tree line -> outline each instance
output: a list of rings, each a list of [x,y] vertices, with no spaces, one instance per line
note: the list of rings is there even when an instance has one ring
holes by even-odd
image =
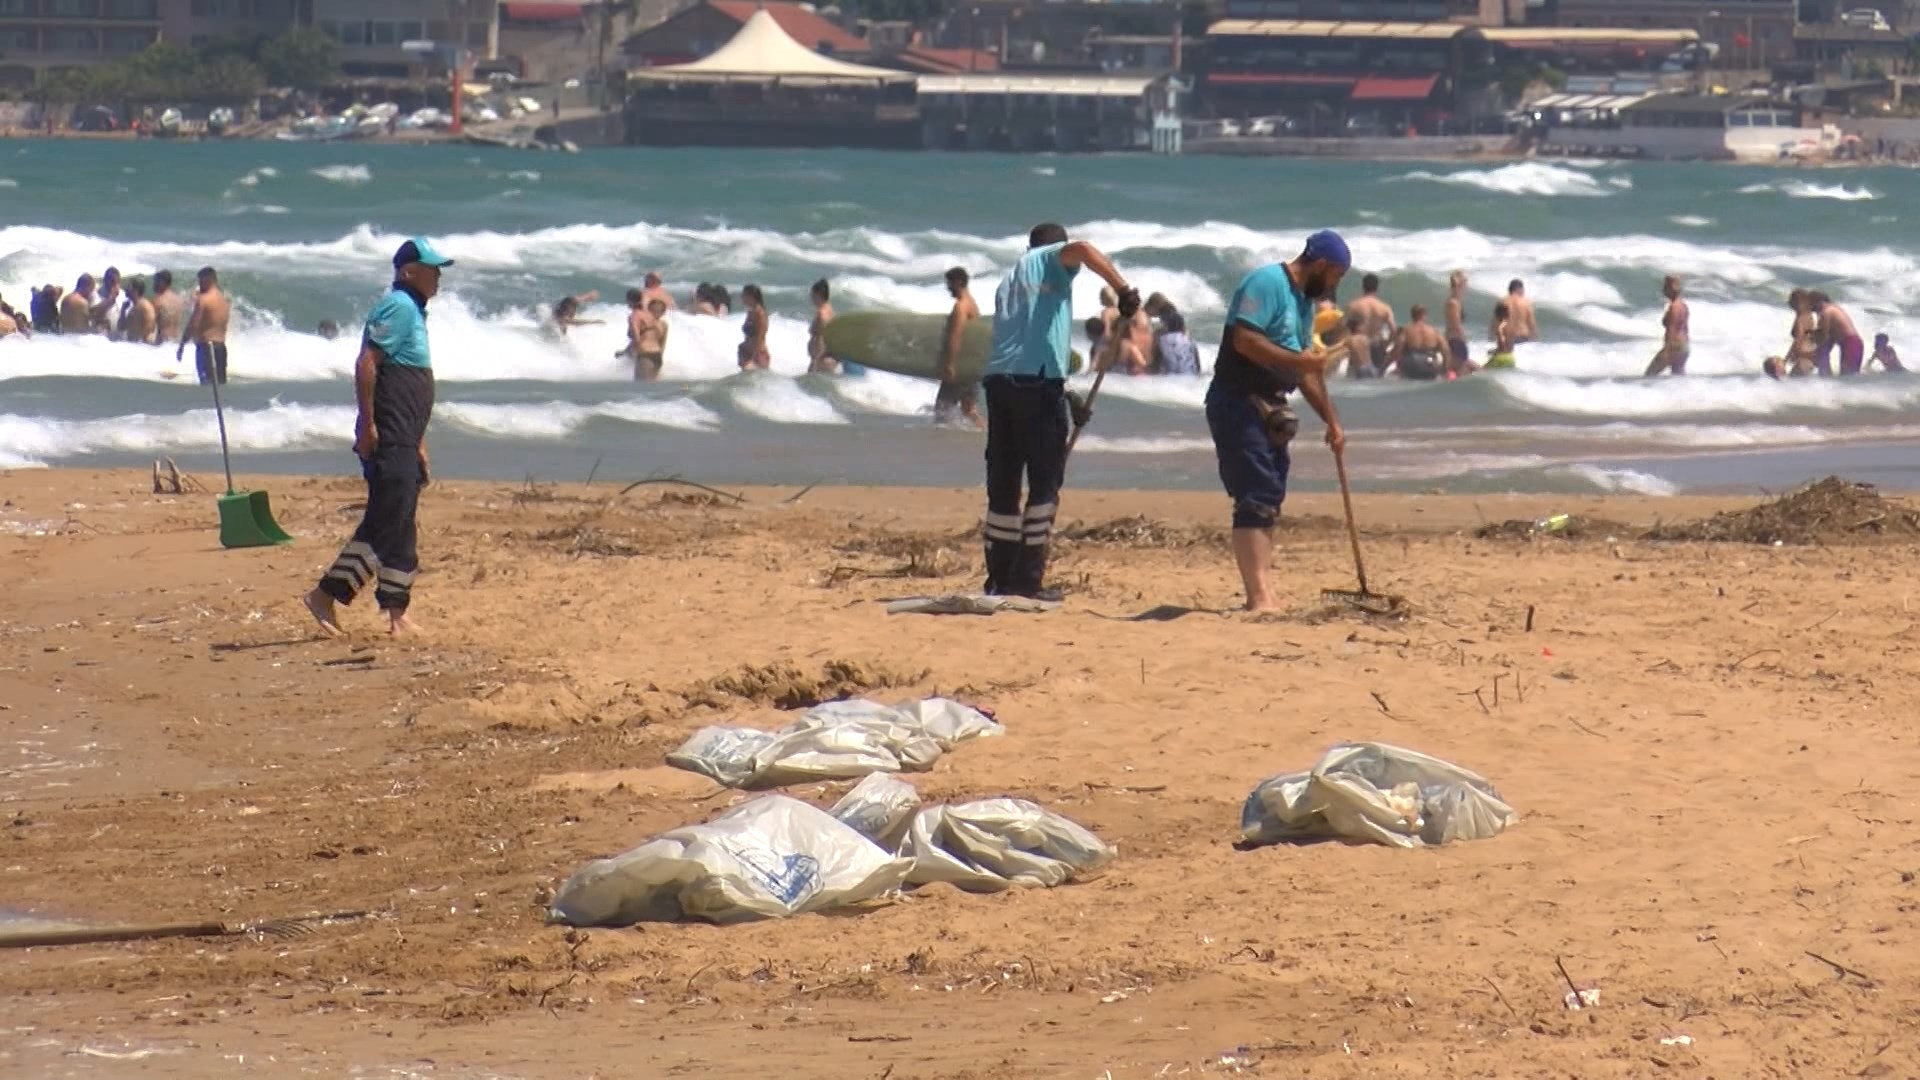
[[[161,41],[130,57],[89,67],[72,69],[46,79],[37,89],[37,96],[47,102],[70,104],[114,103],[139,104],[239,104],[254,99],[269,87],[317,90],[338,75],[338,48],[333,38],[314,28],[296,28],[278,36],[234,37],[215,40],[197,49]]]

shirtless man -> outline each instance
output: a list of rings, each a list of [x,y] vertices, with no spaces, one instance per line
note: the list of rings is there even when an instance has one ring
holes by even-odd
[[[676,310],[677,306],[671,295],[663,286],[661,277],[658,272],[648,272],[645,276],[643,282],[643,296],[649,309],[652,301],[657,299],[663,302],[667,310]]]
[[[1515,278],[1509,282],[1506,304],[1509,312],[1509,322],[1515,344],[1536,341],[1539,335],[1533,304],[1525,294],[1525,285],[1521,279]]]
[[[153,344],[156,321],[155,306],[146,296],[147,287],[144,278],[134,278],[126,285],[130,302],[122,327],[122,340],[130,343]]]
[[[1374,378],[1379,374],[1374,365],[1373,355],[1377,342],[1366,333],[1366,323],[1364,315],[1350,307],[1346,319],[1347,377],[1354,379]]]
[[[215,269],[209,266],[201,269],[197,274],[198,290],[193,310],[176,351],[176,363],[180,362],[188,343],[193,343],[196,354],[196,371],[200,382],[204,384],[217,380],[220,384],[226,384],[228,371],[226,337],[230,313],[229,299],[219,285]]]
[[[1401,328],[1389,354],[1387,368],[1381,372],[1397,369],[1399,376],[1409,380],[1428,381],[1440,378],[1447,369],[1448,344],[1443,340],[1439,331],[1427,321],[1428,309],[1423,305],[1413,305],[1410,323]]]
[[[92,334],[92,311],[96,298],[96,283],[91,274],[82,274],[77,280],[76,288],[61,299],[60,306],[60,326],[62,334]]]
[[[1811,296],[1819,326],[1823,375],[1827,366],[1825,361],[1830,350],[1837,348],[1840,355],[1837,373],[1841,377],[1861,374],[1865,357],[1865,344],[1849,313],[1824,293],[1815,291]]]
[[[827,354],[823,335],[834,314],[830,301],[830,285],[824,278],[815,282],[810,290],[810,296],[816,312],[809,325],[809,373],[822,373],[831,374],[838,371],[839,366],[835,359]]]
[[[954,302],[948,316],[937,373],[939,384],[934,407],[935,423],[947,423],[952,421],[956,412],[977,429],[984,429],[985,423],[978,410],[979,385],[977,381],[960,382],[957,377],[956,364],[957,356],[966,327],[979,318],[979,310],[969,291],[969,274],[964,268],[955,266],[945,274],[947,288]]]
[[[1456,270],[1450,275],[1450,294],[1445,306],[1445,324],[1446,344],[1450,354],[1446,370],[1449,377],[1456,377],[1469,373],[1472,369],[1466,331],[1464,324],[1464,299],[1469,279],[1464,271]]]
[[[1663,281],[1662,291],[1667,300],[1662,320],[1664,330],[1663,345],[1650,364],[1644,375],[1651,377],[1664,373],[1683,376],[1690,355],[1689,308],[1682,296],[1681,283],[1677,276],[1669,275]]]
[[[172,273],[164,269],[154,274],[152,304],[155,314],[155,333],[153,341],[154,345],[162,345],[179,340],[184,324],[185,302],[182,296],[172,288]]]
[[[1347,308],[1349,316],[1359,316],[1362,324],[1359,330],[1350,332],[1352,337],[1364,337],[1372,348],[1383,351],[1390,346],[1398,330],[1392,308],[1378,295],[1380,283],[1378,275],[1370,273],[1362,278],[1362,296],[1354,300]]]
[[[1786,358],[1785,373],[1797,377],[1811,374],[1815,369],[1817,359],[1825,359],[1818,347],[1818,319],[1811,306],[1809,290],[1793,289],[1787,302],[1794,315],[1791,331],[1790,347]],[[1821,374],[1830,375],[1832,370],[1826,369]]]

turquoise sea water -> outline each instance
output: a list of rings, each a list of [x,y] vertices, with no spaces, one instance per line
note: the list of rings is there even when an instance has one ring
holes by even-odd
[[[1034,221],[1056,219],[1107,250],[1135,284],[1175,300],[1210,363],[1228,293],[1250,267],[1292,254],[1310,229],[1340,227],[1401,313],[1414,301],[1438,309],[1452,268],[1473,276],[1468,325],[1478,338],[1509,277],[1526,279],[1546,340],[1521,351],[1521,371],[1451,385],[1340,383],[1358,483],[1370,489],[1641,491],[1774,489],[1830,471],[1913,488],[1920,379],[1769,383],[1757,368],[1787,340],[1786,290],[1819,286],[1920,358],[1908,299],[1920,292],[1915,172],[1896,169],[1832,172],[1683,165],[1574,163],[1448,164],[704,150],[608,150],[569,155],[416,147],[47,142],[0,142],[0,295],[24,309],[28,287],[117,266],[126,273],[216,265],[237,303],[228,418],[239,469],[336,473],[348,469],[354,328],[388,280],[387,258],[407,234],[431,234],[457,261],[431,319],[442,396],[432,441],[442,475],[569,478],[673,473],[714,482],[977,483],[979,436],[930,425],[931,384],[882,374],[846,379],[803,376],[807,284],[829,278],[839,309],[943,310],[942,271],[966,265],[983,303]],[[0,340],[0,465],[143,463],[162,453],[203,472],[217,465],[217,435],[206,389],[176,379],[171,354],[92,339]],[[1075,484],[1211,487],[1214,468],[1200,411],[1204,380],[1115,379],[1075,460]],[[663,383],[639,388],[623,378],[619,295],[653,268],[683,297],[698,281],[764,285],[774,314],[774,372],[743,377],[732,370],[738,319],[676,318]],[[1694,377],[1650,383],[1636,377],[1658,344],[1661,275],[1684,275],[1694,309]],[[588,314],[607,321],[559,340],[541,330],[540,312],[558,296],[592,289],[603,294]],[[1325,452],[1296,454],[1301,486],[1327,484]],[[346,339],[325,343],[312,332],[322,318],[341,323]],[[1098,284],[1085,274],[1075,301],[1091,315]]]

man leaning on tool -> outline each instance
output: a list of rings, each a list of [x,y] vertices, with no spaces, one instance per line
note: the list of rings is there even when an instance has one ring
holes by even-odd
[[[1070,242],[1062,225],[1041,223],[1030,231],[1029,249],[997,286],[991,357],[982,383],[988,407],[988,430],[985,456],[988,506],[984,527],[987,571],[986,593],[1054,600],[1059,594],[1043,588],[1047,550],[1064,473],[1070,418],[1065,381],[1068,372],[1073,280],[1082,266],[1090,268],[1117,291],[1121,315],[1131,318],[1141,299],[1100,251],[1085,241]],[[1021,499],[1023,475],[1027,486],[1024,512]]]
[[[1326,441],[1337,455],[1344,446],[1344,433],[1325,384],[1325,351],[1312,343],[1315,300],[1333,295],[1351,262],[1348,246],[1336,232],[1315,232],[1296,260],[1255,268],[1232,295],[1214,376],[1206,396],[1206,416],[1217,454],[1220,478],[1233,501],[1232,546],[1245,589],[1247,611],[1266,611],[1276,607],[1268,584],[1273,532],[1285,494],[1290,461],[1288,445],[1299,424],[1284,398],[1297,389],[1327,425]]]
[[[429,462],[425,436],[435,397],[426,323],[428,302],[436,295],[443,268],[454,264],[424,239],[416,238],[403,243],[393,258],[395,277],[392,289],[368,315],[354,374],[358,409],[354,446],[368,484],[368,499],[360,526],[304,602],[326,635],[340,635],[335,605],[349,603],[372,582],[378,607],[388,615],[390,632],[397,635],[414,629],[407,615],[416,564],[416,514],[419,491],[429,483]]]

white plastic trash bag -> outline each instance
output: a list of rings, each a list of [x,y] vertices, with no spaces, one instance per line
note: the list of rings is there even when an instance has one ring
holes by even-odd
[[[1518,814],[1500,798],[1490,782],[1478,774],[1419,752],[1380,743],[1343,743],[1330,748],[1309,772],[1278,775],[1257,785],[1243,807],[1242,834],[1246,843],[1259,844],[1332,838],[1353,842],[1412,847],[1492,837],[1517,820]]]
[[[1003,890],[1015,885],[1051,887],[1093,874],[1115,856],[1115,850],[1075,822],[1023,799],[1000,798],[921,809],[915,816],[899,854],[913,861],[907,882],[916,885],[946,881],[968,891],[987,892]]]
[[[560,888],[550,908],[550,920],[575,926],[622,926],[643,921],[673,921],[689,917],[724,924],[823,910],[868,900],[901,886],[911,863],[894,856],[822,810],[786,796],[768,795],[737,806],[711,821],[672,829],[621,855],[590,862],[572,874]]]
[[[1004,729],[982,712],[946,699],[931,698],[896,707],[862,699],[826,703],[807,710],[798,720],[776,732],[734,727],[710,727],[699,730],[665,759],[670,765],[701,773],[728,787],[765,788],[821,780],[860,778],[875,772],[927,771],[947,749],[969,739],[1003,734]]]
[[[888,851],[897,851],[910,821],[921,805],[920,795],[913,786],[892,774],[874,772],[858,783],[830,809],[830,813],[836,819],[871,839]]]

